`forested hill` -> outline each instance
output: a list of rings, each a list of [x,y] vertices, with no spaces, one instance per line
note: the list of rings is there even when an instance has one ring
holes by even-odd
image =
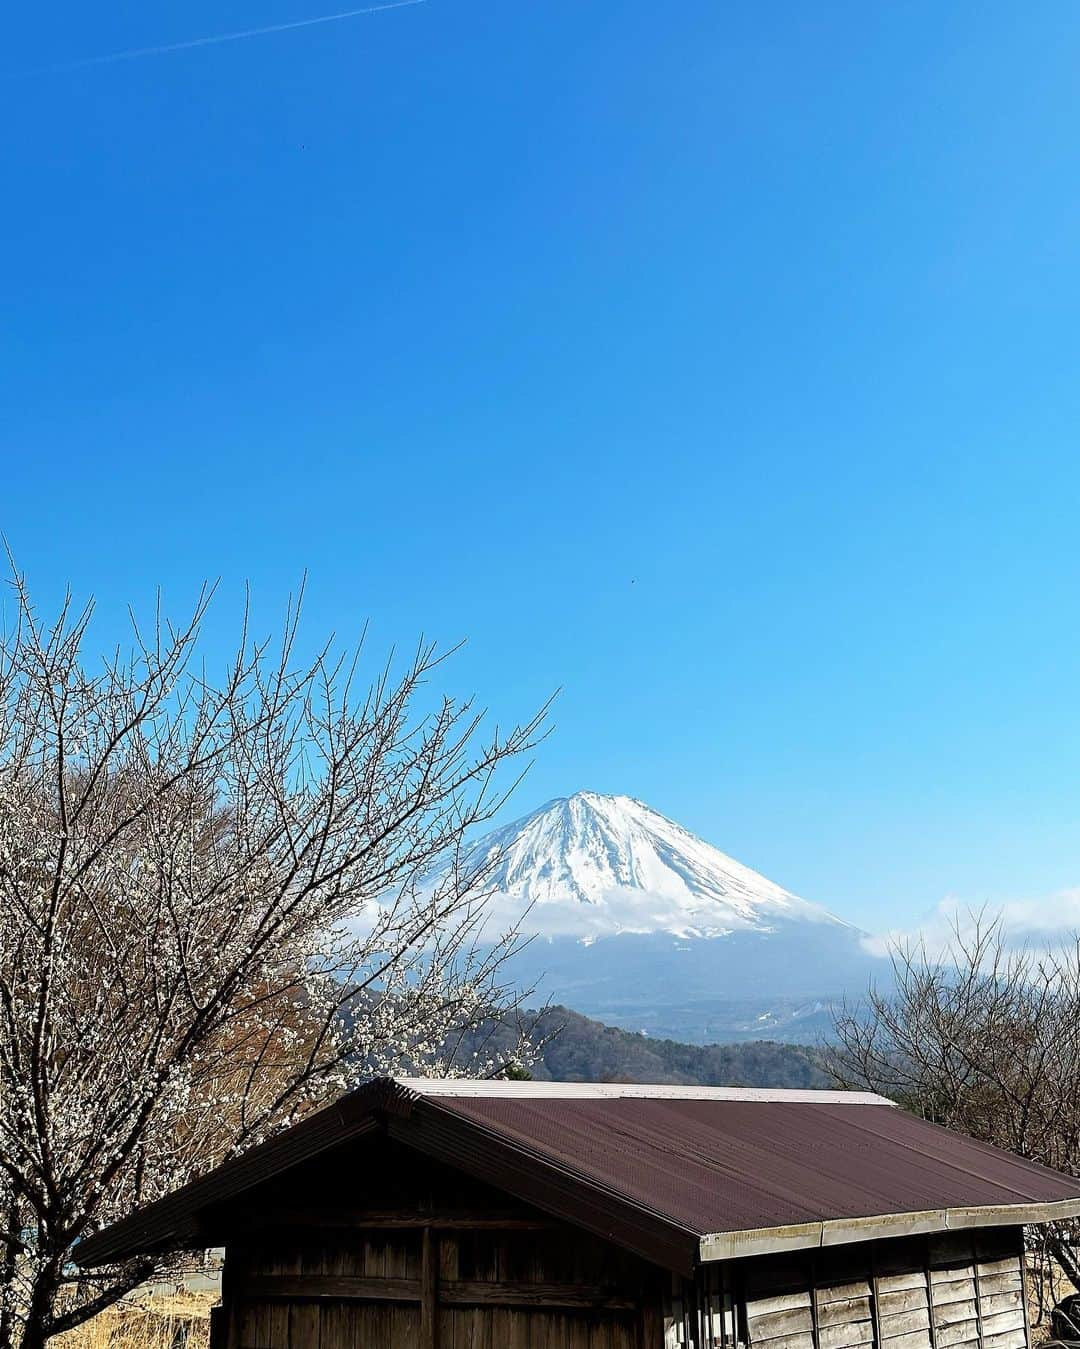
[[[600,1024],[564,1007],[555,1006],[540,1014],[538,1034],[551,1037],[542,1049],[542,1058],[531,1069],[533,1078],[562,1081],[597,1081],[805,1088],[824,1087],[830,1085],[811,1048],[763,1040],[740,1043],[697,1046],[666,1039],[657,1039]],[[496,1032],[490,1047],[499,1044],[502,1032]],[[513,1037],[506,1031],[505,1044],[509,1048]]]

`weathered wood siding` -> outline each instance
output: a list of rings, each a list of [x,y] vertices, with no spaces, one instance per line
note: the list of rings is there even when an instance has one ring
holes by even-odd
[[[1024,1349],[1028,1342],[1028,1328],[1023,1286],[1022,1258],[1015,1233],[1011,1248],[1003,1243],[999,1233],[978,1234],[964,1246],[939,1243],[932,1247],[931,1291],[934,1313],[936,1349],[968,1349],[979,1344],[985,1349]]]
[[[797,1255],[748,1258],[703,1272],[694,1284],[675,1282],[665,1314],[665,1340],[669,1349],[684,1345],[699,1349],[746,1345],[754,1349],[1026,1349],[1029,1340],[1023,1291],[1022,1244],[1020,1229],[988,1229],[892,1241],[873,1242]]]
[[[235,1307],[228,1349],[411,1349],[433,1345],[447,1349],[638,1349],[644,1295],[657,1307],[660,1287],[634,1261],[602,1242],[570,1232],[520,1231],[351,1232],[334,1240],[300,1244],[279,1241],[229,1250],[225,1293]],[[424,1241],[430,1242],[429,1268],[425,1268]],[[425,1322],[425,1315],[436,1319],[433,1332]]]

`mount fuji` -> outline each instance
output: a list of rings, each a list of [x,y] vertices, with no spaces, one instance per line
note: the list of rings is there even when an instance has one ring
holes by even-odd
[[[492,897],[492,921],[522,919],[522,931],[533,939],[512,961],[507,973],[524,988],[609,1024],[697,1042],[768,1038],[810,1042],[827,1032],[836,1001],[861,994],[871,979],[882,979],[889,967],[865,951],[861,932],[817,904],[806,901],[715,848],[635,798],[584,791],[546,803],[536,811],[477,840],[464,858],[466,866],[484,869]]]

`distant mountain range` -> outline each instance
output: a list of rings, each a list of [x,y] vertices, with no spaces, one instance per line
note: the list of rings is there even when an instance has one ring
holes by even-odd
[[[505,921],[526,912],[524,929],[534,937],[510,968],[514,979],[538,998],[553,1000],[611,1025],[698,1043],[758,1039],[812,1043],[828,1033],[836,1001],[861,995],[871,980],[885,978],[889,966],[865,951],[862,932],[818,905],[802,899],[730,857],[634,798],[585,791],[549,802],[518,821],[489,833],[474,844],[465,863],[492,865],[493,920]]]

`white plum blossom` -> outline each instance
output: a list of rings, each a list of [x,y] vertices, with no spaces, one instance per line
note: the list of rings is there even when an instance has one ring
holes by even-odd
[[[160,623],[133,651],[90,671],[82,656],[90,614],[65,607],[53,625],[41,622],[16,576],[16,621],[0,644],[0,1349],[34,1349],[117,1299],[153,1271],[148,1260],[87,1274],[70,1260],[78,1239],[259,1141],[373,1073],[493,1073],[503,1065],[482,1056],[454,1063],[458,1034],[512,1012],[498,974],[516,933],[479,945],[487,896],[484,872],[461,862],[467,833],[497,809],[496,770],[536,742],[539,719],[483,740],[478,712],[446,698],[427,708],[426,678],[442,658],[425,645],[399,674],[387,667],[359,694],[355,662],[323,652],[306,665],[295,661],[298,606],[289,610],[279,645],[251,644],[245,628],[238,653],[217,681],[196,660],[207,592],[182,630]]]

